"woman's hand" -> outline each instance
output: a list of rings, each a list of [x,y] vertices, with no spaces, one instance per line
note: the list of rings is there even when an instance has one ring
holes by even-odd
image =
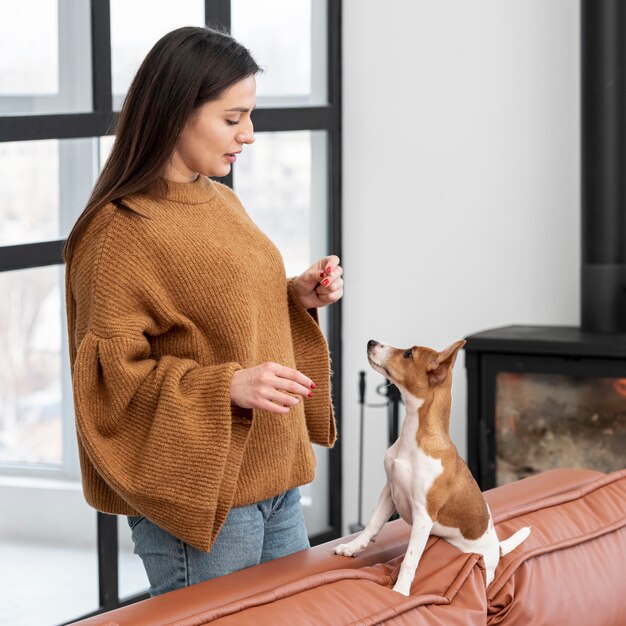
[[[231,384],[231,402],[239,407],[251,409],[260,409],[280,414],[288,413],[291,407],[296,406],[301,402],[301,398],[290,394],[305,397],[312,397],[312,391],[315,387],[313,381],[303,374],[296,370],[273,362],[267,362],[255,367],[238,370],[234,372]]]
[[[336,256],[328,256],[320,260],[295,279],[293,284],[294,290],[299,300],[307,309],[323,307],[338,301],[343,295],[343,282],[342,278],[343,270],[339,264],[341,260]]]

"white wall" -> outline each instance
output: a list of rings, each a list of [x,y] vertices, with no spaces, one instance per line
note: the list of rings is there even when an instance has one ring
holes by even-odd
[[[357,371],[366,369],[371,403],[378,400],[372,388],[384,379],[366,366],[365,347],[370,337],[397,346],[426,345],[440,349],[459,338],[484,329],[511,324],[579,324],[579,2],[567,0],[343,0],[343,115],[344,143],[343,214],[345,283],[343,335],[343,386],[344,514],[345,528],[357,519],[358,414]],[[364,517],[368,518],[384,482],[382,463],[386,442],[386,412],[378,408],[366,411],[366,457]],[[451,434],[462,455],[466,455],[466,386],[463,356],[455,368]]]

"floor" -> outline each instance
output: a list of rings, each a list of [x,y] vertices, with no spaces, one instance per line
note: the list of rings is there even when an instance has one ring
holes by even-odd
[[[0,542],[0,626],[55,626],[78,618],[97,609],[98,603],[97,556],[94,548],[63,547],[13,542]],[[145,591],[148,584],[141,560],[130,551],[119,551],[119,574],[120,596],[124,598]]]

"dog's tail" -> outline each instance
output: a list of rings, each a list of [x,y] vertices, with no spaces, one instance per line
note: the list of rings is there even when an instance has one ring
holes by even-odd
[[[532,529],[528,526],[521,528],[511,536],[507,539],[500,542],[500,553],[502,557],[509,553],[517,547],[524,541],[527,539]]]

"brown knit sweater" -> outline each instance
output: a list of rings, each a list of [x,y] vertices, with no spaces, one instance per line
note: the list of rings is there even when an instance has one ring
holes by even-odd
[[[337,437],[330,395],[329,350],[317,322],[316,311],[309,311],[297,300],[277,249],[250,219],[230,188],[200,176],[193,184],[158,181],[145,192],[124,199],[141,217],[108,204],[99,212],[80,241],[66,276],[66,290],[69,338],[77,431],[84,492],[88,503],[102,512],[145,516],[170,533],[201,550],[209,551],[230,509],[262,500],[314,479],[315,457],[310,442],[330,447]],[[300,370],[317,384],[313,399],[305,399],[285,415],[230,406],[230,383],[235,370],[255,366],[270,360]]]

